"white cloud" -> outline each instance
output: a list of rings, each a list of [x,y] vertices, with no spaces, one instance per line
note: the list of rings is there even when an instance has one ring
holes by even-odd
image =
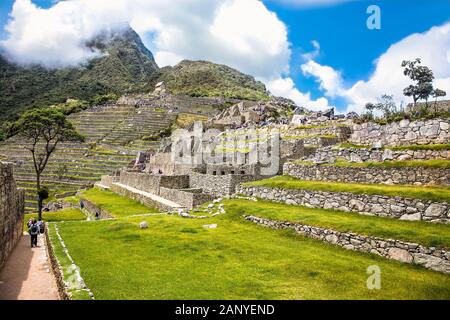
[[[416,58],[422,58],[422,64],[431,68],[436,78],[434,85],[450,94],[450,22],[440,26],[436,26],[425,32],[413,34],[390,46],[387,51],[374,62],[376,65],[374,73],[366,81],[360,80],[350,87],[345,89],[340,73],[331,67],[322,65],[312,60],[302,65],[302,71],[306,74],[316,77],[326,96],[333,97],[339,96],[345,98],[350,103],[346,111],[353,111],[362,112],[366,103],[374,101],[383,94],[392,94],[398,104],[411,102],[409,98],[403,97],[403,89],[412,83],[408,78],[404,76],[401,64],[402,60],[412,60]]]
[[[329,6],[336,5],[348,2],[363,1],[361,0],[265,0],[268,1],[278,2],[285,5],[286,5],[298,7],[312,7]]]
[[[196,60],[201,59],[226,64],[260,78],[269,79],[288,71],[291,52],[285,25],[258,0],[169,0],[68,0],[59,2],[48,9],[41,9],[28,0],[16,0],[11,13],[12,18],[6,28],[8,36],[0,45],[14,61],[24,64],[37,63],[50,67],[77,64],[93,57],[98,53],[90,51],[83,43],[103,30],[128,23],[140,34],[155,55],[157,61],[161,66],[172,65],[185,58]]]
[[[320,89],[324,90],[327,96],[334,98],[335,97],[342,94],[342,83],[343,81],[340,73],[335,70],[331,67],[325,66],[319,64],[313,60],[309,60],[309,61],[301,66],[301,69],[304,74],[314,76],[319,84]]]
[[[261,0],[129,0],[71,0],[61,1],[47,9],[38,8],[31,0],[16,0],[11,13],[11,19],[6,28],[8,38],[0,44],[10,59],[21,64],[39,64],[49,67],[74,66],[100,54],[86,48],[85,42],[104,30],[123,27],[128,24],[139,33],[145,43],[153,53],[159,66],[173,65],[184,59],[205,60],[228,65],[253,76],[266,83],[273,94],[287,97],[292,99],[301,106],[316,109],[328,107],[328,101],[324,98],[312,100],[309,93],[303,93],[296,89],[293,80],[283,75],[288,74],[291,55],[290,45],[286,26],[275,14],[267,9]],[[315,51],[310,54],[311,59],[316,56],[320,48],[319,43],[312,41]]]
[[[328,109],[334,107],[330,106],[328,101],[326,98],[322,97],[316,100],[311,99],[311,95],[309,92],[303,93],[295,87],[295,85],[292,79],[288,77],[286,78],[280,77],[280,78],[267,82],[267,87],[270,92],[275,95],[284,97],[288,98],[292,100],[298,105],[315,111]]]

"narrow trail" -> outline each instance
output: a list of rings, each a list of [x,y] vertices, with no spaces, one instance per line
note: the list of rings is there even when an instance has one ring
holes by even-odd
[[[0,272],[0,300],[59,300],[58,289],[51,269],[50,262],[47,255],[44,236],[40,235],[38,238],[38,248],[30,248],[30,237],[24,234],[9,257],[4,267]]]

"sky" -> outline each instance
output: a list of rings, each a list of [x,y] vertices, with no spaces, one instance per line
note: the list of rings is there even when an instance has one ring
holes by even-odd
[[[366,102],[374,102],[383,94],[393,94],[396,102],[403,105],[412,101],[402,95],[403,89],[411,83],[402,73],[401,60],[419,58],[434,71],[436,79],[434,85],[450,94],[450,0],[181,0],[0,0],[0,52],[10,60],[23,65],[40,64],[48,68],[79,65],[98,55],[84,46],[85,42],[104,30],[129,24],[138,32],[146,45],[153,53],[159,66],[173,65],[183,59],[206,60],[229,65],[262,81],[273,94],[293,99],[298,105],[314,110],[321,110],[333,107],[339,112],[362,111]],[[367,20],[379,23],[379,28],[369,29]]]

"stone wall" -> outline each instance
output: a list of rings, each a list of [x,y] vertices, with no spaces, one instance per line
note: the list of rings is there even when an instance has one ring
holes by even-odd
[[[304,165],[292,163],[286,163],[283,169],[283,173],[302,180],[315,181],[334,181],[350,183],[369,183],[392,184],[412,184],[416,185],[437,184],[450,186],[450,169],[446,168],[414,167],[362,167],[323,165]]]
[[[272,201],[284,203],[290,205],[298,205],[317,208],[338,210],[348,212],[354,212],[362,214],[394,218],[402,220],[416,221],[420,220],[439,223],[450,223],[450,203],[446,202],[433,202],[428,200],[414,199],[398,197],[392,197],[376,195],[359,194],[344,192],[330,192],[311,190],[285,189],[258,187],[254,187],[238,186],[236,193]]]
[[[170,188],[175,189],[182,189],[189,188],[189,176],[186,175],[176,176],[154,175],[145,173],[139,173],[122,171],[119,178],[118,182],[123,184],[143,191],[152,193],[159,194],[160,187]]]
[[[235,193],[236,188],[240,183],[252,181],[257,180],[256,176],[252,175],[235,175],[227,174],[229,175],[219,176],[194,172],[191,172],[190,176],[190,187],[192,188],[201,189],[204,193],[209,194],[215,196],[220,196],[231,195]]]
[[[450,159],[450,150],[440,150],[436,151],[430,150],[400,150],[380,149],[358,148],[327,147],[316,150],[315,154],[303,158],[304,161],[311,161],[315,163],[334,163],[338,160],[345,160],[351,162],[374,162],[393,161],[416,160],[431,160],[436,159],[441,160]]]
[[[24,191],[17,189],[13,174],[13,164],[0,162],[0,269],[2,268],[12,250],[16,244],[23,232],[23,223],[25,206]]]
[[[281,138],[288,136],[328,136],[332,135],[337,137],[339,141],[343,141],[347,140],[350,136],[352,131],[351,127],[347,125],[331,125],[326,127],[310,128],[303,128],[300,126],[296,128],[291,127],[287,130],[282,131]]]
[[[85,199],[80,199],[80,204],[82,203],[81,207],[81,211],[88,217],[91,219],[109,219],[114,217],[107,211],[99,207],[95,204]]]
[[[149,207],[158,209],[162,212],[174,212],[180,208],[173,207],[144,195],[144,194],[131,191],[121,185],[117,184],[113,184],[110,190],[120,195],[134,200],[140,202],[140,203]]]
[[[180,190],[176,189],[172,189],[161,187],[159,195],[164,198],[174,202],[182,205],[189,210],[204,203],[212,200],[211,195],[203,194],[201,189],[184,189]]]
[[[420,265],[426,268],[445,273],[450,275],[450,251],[440,250],[433,247],[426,247],[416,243],[410,243],[396,240],[379,238],[377,237],[364,236],[353,233],[341,232],[329,229],[300,224],[296,223],[276,221],[247,215],[246,220],[274,229],[292,229],[300,234],[329,243],[341,246],[347,249],[374,254],[387,258],[407,263]]]
[[[449,143],[450,139],[450,124],[449,119],[435,119],[424,121],[416,121],[404,120],[384,125],[380,125],[373,123],[365,123],[358,125],[354,125],[353,129],[353,133],[350,138],[350,142],[361,145],[368,145],[381,144],[387,146],[401,146],[419,144],[417,145],[436,144],[440,144]]]

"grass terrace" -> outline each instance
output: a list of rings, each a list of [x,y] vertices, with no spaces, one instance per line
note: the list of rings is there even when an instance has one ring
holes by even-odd
[[[165,215],[146,217],[133,217],[87,223],[58,223],[59,231],[85,282],[98,300],[113,299],[450,299],[450,277],[446,275],[372,255],[350,251],[300,236],[289,230],[279,231],[263,228],[243,219],[240,215],[227,214],[206,221]],[[381,290],[368,290],[366,285],[367,277],[366,269],[372,265],[378,265],[383,273],[383,284]],[[68,263],[57,246],[55,253],[65,269]],[[233,211],[243,203],[227,203],[226,208]],[[217,229],[206,229],[202,226],[207,223],[218,223]],[[146,220],[149,225],[149,229],[139,229],[139,222]],[[52,244],[58,246],[53,227],[50,231]]]
[[[68,209],[63,209],[59,211],[53,212],[43,212],[42,217],[44,222],[51,222],[74,221],[79,221],[86,220],[87,217],[78,209],[71,208],[66,208]],[[24,217],[24,230],[28,230],[26,224],[30,218],[37,219],[39,215],[35,214],[26,214]]]
[[[154,208],[148,207],[136,201],[119,195],[110,191],[102,190],[97,188],[93,188],[88,190],[81,193],[80,198],[91,202],[96,204],[100,208],[106,211],[110,214],[115,217],[125,217],[134,215],[138,215],[154,213],[159,212]]]
[[[431,145],[410,145],[406,146],[388,147],[384,147],[380,149],[389,149],[395,151],[409,151],[407,150],[416,151],[445,151],[450,150],[450,144],[435,144]],[[350,143],[342,143],[338,145],[339,148],[343,148],[347,149],[351,148],[360,149],[369,149],[373,148],[371,146],[354,144]]]
[[[328,139],[334,138],[338,138],[336,137],[338,136],[329,134],[330,135],[302,135],[304,136],[287,135],[280,138],[283,140],[297,140],[303,139],[322,138],[330,138]]]
[[[291,189],[324,191],[329,192],[346,192],[358,194],[362,194],[386,196],[393,197],[398,196],[406,198],[414,198],[439,202],[442,201],[450,202],[450,187],[442,186],[423,186],[401,185],[360,184],[352,183],[325,182],[319,181],[306,181],[287,176],[278,176],[276,177],[252,182],[244,183],[243,186],[256,186],[270,188]]]
[[[294,206],[273,202],[260,200],[256,203],[253,201],[236,199],[238,200],[225,200],[227,212],[235,216],[252,215],[273,220],[282,221],[286,221],[319,227],[331,229],[342,232],[352,232],[368,236],[374,236],[389,239],[394,239],[418,243],[427,246],[432,246],[442,248],[450,248],[450,225],[440,224],[432,224],[420,221],[402,221],[390,218],[376,217],[332,210],[307,208],[302,206]]]

